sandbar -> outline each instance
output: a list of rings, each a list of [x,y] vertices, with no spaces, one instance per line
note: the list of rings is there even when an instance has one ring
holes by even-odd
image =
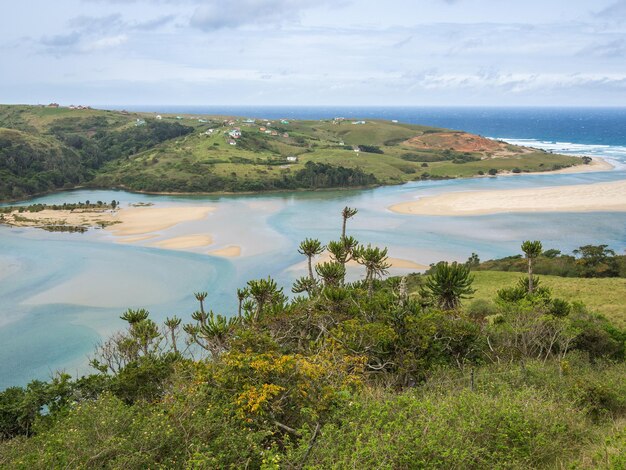
[[[208,252],[207,254],[215,256],[231,258],[240,257],[242,250],[240,246],[231,245],[223,248]]]
[[[202,234],[197,234],[193,235],[189,235],[170,238],[155,242],[151,246],[168,249],[186,249],[207,246],[212,244],[213,240],[210,235]]]
[[[466,216],[513,212],[626,212],[626,180],[613,182],[525,189],[475,191],[450,193],[421,198],[415,201],[401,203],[389,207],[391,211],[402,214],[417,215],[452,216]]]
[[[152,239],[156,237],[157,236],[153,234],[151,235],[144,235],[132,237],[122,238],[117,238],[115,241],[118,243],[133,243],[147,240]]]
[[[180,223],[203,219],[211,212],[215,210],[214,207],[202,207],[166,207],[162,208],[150,207],[144,207],[125,209],[118,211],[113,217],[113,221],[118,223],[106,228],[115,236],[140,235],[167,229]]]

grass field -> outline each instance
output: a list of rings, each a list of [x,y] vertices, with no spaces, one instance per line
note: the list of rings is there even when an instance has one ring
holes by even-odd
[[[571,278],[552,276],[539,276],[542,285],[551,288],[554,296],[570,301],[581,301],[590,309],[605,316],[618,327],[626,328],[626,278]],[[479,271],[473,273],[475,277],[474,286],[476,292],[472,298],[477,299],[493,300],[498,290],[514,284],[524,274],[515,272],[487,271]],[[472,300],[465,300],[466,304]]]

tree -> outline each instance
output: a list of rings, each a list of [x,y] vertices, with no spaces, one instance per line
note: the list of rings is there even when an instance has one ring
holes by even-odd
[[[181,323],[181,319],[175,316],[171,318],[167,317],[164,323],[169,332],[172,345],[173,349],[175,353],[178,353],[177,342],[177,337],[176,333]]]
[[[243,303],[248,296],[249,294],[248,290],[246,288],[240,289],[237,289],[238,307],[238,318],[242,318],[242,309]]]
[[[345,238],[346,234],[346,230],[347,220],[355,216],[358,212],[359,211],[355,208],[351,208],[346,206],[342,211],[342,217],[343,221],[342,226],[342,236],[341,234],[342,239]]]
[[[435,266],[432,273],[427,279],[424,285],[424,290],[427,295],[433,299],[436,305],[444,310],[455,310],[460,306],[461,300],[467,298],[476,291],[471,286],[473,282],[474,278],[470,273],[469,267],[465,264],[441,262]]]
[[[348,262],[354,259],[353,251],[358,247],[358,241],[353,237],[349,236],[345,237],[338,241],[333,241],[329,242],[328,246],[328,250],[333,260],[345,266]]]
[[[282,288],[278,289],[276,282],[269,277],[266,279],[252,280],[247,283],[247,289],[255,304],[255,309],[253,319],[257,320],[264,308],[269,305],[281,304],[285,299]]]
[[[317,282],[314,278],[308,277],[302,277],[297,279],[294,283],[292,288],[292,292],[296,294],[306,292],[310,298],[316,291],[318,287]]]
[[[614,250],[608,249],[608,245],[584,245],[573,251],[574,254],[579,257],[577,262],[582,268],[581,273],[583,277],[613,277],[619,275],[619,268]]]
[[[366,268],[366,276],[365,280],[368,287],[368,297],[372,298],[373,290],[373,285],[374,279],[387,274],[390,265],[387,261],[387,248],[382,249],[368,245],[367,248],[363,247],[357,247],[354,251],[355,260]]]
[[[301,254],[307,256],[308,264],[309,277],[313,282],[315,280],[313,272],[312,262],[312,258],[322,253],[325,248],[322,244],[318,239],[311,239],[307,238],[300,243],[298,251]]]
[[[522,243],[521,248],[525,255],[528,261],[528,291],[531,295],[534,289],[533,280],[533,263],[536,258],[541,255],[543,250],[542,245],[540,241],[528,241],[528,240]]]
[[[472,253],[470,257],[468,259],[466,263],[470,268],[477,267],[480,265],[480,261],[479,257],[476,253]]]
[[[317,273],[322,279],[324,283],[324,287],[336,287],[343,283],[345,277],[346,271],[344,265],[338,262],[327,262],[318,264],[315,268]]]

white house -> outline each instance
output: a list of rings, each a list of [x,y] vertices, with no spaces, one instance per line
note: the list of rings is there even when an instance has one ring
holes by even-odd
[[[231,138],[236,139],[240,138],[241,136],[242,135],[240,130],[238,129],[232,129],[228,134]]]
[[[162,120],[162,116],[161,115],[157,115],[156,118],[156,120]]]
[[[298,157],[296,156],[288,156],[286,160],[288,161],[286,162],[294,163],[298,161]]]

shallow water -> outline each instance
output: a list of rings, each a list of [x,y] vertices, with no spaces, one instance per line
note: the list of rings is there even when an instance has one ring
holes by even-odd
[[[398,215],[386,209],[392,204],[428,195],[457,191],[550,186],[612,181],[626,178],[626,154],[624,147],[525,141],[525,145],[542,146],[558,151],[606,156],[619,167],[614,171],[578,174],[526,175],[417,183],[359,191],[333,191],[226,197],[185,197],[144,195],[118,191],[70,191],[37,198],[35,202],[57,203],[117,199],[124,205],[136,202],[152,202],[164,205],[211,205],[218,209],[203,220],[184,223],[158,233],[159,237],[134,244],[117,244],[107,231],[93,230],[85,234],[49,233],[31,229],[19,229],[0,226],[0,389],[36,378],[47,379],[53,371],[62,368],[71,373],[87,372],[86,358],[98,340],[123,326],[119,316],[127,308],[147,307],[157,321],[173,314],[187,320],[195,308],[194,291],[209,292],[210,307],[221,313],[234,314],[236,306],[235,291],[249,279],[271,275],[288,291],[293,279],[305,273],[296,246],[304,237],[318,237],[324,242],[337,238],[340,230],[340,210],[347,205],[358,208],[360,214],[349,223],[349,231],[363,242],[389,247],[390,256],[427,264],[442,260],[466,260],[473,251],[485,259],[517,253],[522,239],[540,239],[548,247],[568,251],[587,243],[605,243],[622,252],[626,247],[626,213],[536,214],[505,214],[469,217],[435,217]],[[147,246],[161,238],[185,233],[204,233],[213,235],[214,245],[186,252],[163,250]],[[205,252],[232,244],[243,246],[243,256],[234,260],[208,256]],[[352,276],[361,276],[360,270],[352,270]]]

